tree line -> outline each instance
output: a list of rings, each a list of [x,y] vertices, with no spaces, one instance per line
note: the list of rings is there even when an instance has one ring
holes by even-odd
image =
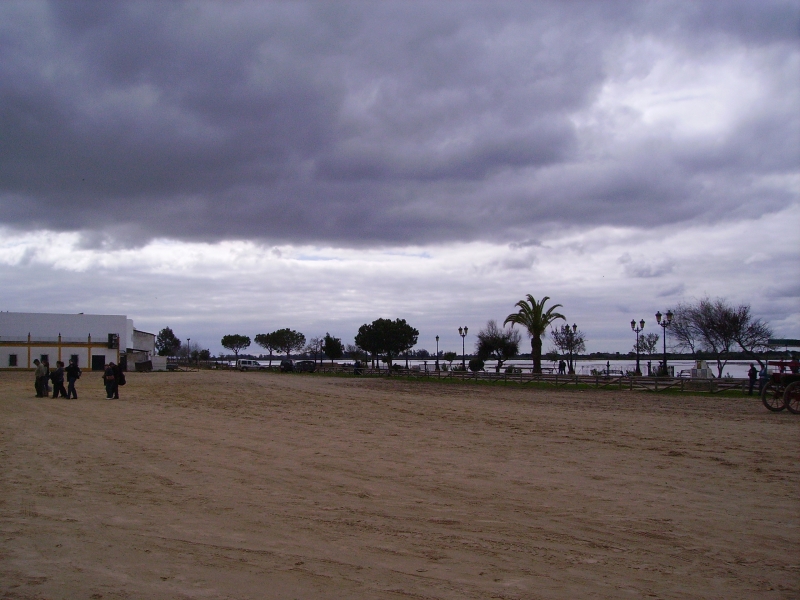
[[[758,354],[769,349],[769,340],[774,334],[766,322],[753,316],[749,305],[733,306],[723,299],[706,298],[697,301],[679,303],[671,313],[673,317],[665,331],[669,331],[671,348],[690,352],[694,357],[711,356],[716,362],[719,376],[734,353],[741,351],[763,366],[763,357]],[[482,370],[487,360],[495,360],[495,370],[499,373],[505,362],[520,355],[521,329],[530,337],[533,373],[542,373],[543,341],[548,331],[554,347],[547,358],[561,357],[570,373],[574,373],[574,360],[586,347],[587,335],[574,324],[570,326],[561,311],[562,304],[548,305],[550,298],[545,296],[538,300],[529,294],[514,305],[517,310],[506,317],[501,327],[493,318],[478,332],[474,357],[470,362],[469,369]],[[355,344],[344,345],[340,339],[329,334],[307,340],[303,333],[287,328],[255,335],[252,341],[247,335],[231,334],[221,338],[221,345],[236,356],[254,342],[267,352],[271,363],[276,352],[287,356],[302,350],[313,357],[324,356],[333,361],[347,354],[363,353],[366,360],[383,360],[391,371],[397,358],[412,356],[420,332],[402,319],[379,318],[360,327],[354,339]],[[181,346],[181,342],[167,326],[157,335],[156,346],[160,355],[174,355]],[[648,331],[640,336],[632,351],[650,356],[658,352],[659,334]],[[436,358],[451,363],[457,358],[456,352],[440,352]],[[206,361],[210,356],[208,350],[195,351],[191,357]],[[420,348],[417,357],[427,357],[431,354]],[[565,321],[560,327],[555,325],[557,321]]]

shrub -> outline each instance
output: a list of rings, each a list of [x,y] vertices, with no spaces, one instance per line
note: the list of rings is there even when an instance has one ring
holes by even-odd
[[[468,366],[469,370],[473,372],[484,371],[484,361],[479,358],[474,358],[469,361]]]

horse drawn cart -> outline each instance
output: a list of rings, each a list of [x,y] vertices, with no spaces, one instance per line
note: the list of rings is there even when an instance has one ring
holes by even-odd
[[[761,391],[761,399],[767,409],[777,412],[786,409],[795,414],[800,414],[800,375],[798,371],[798,360],[790,361],[768,361],[769,366],[778,367],[778,370],[773,372]]]

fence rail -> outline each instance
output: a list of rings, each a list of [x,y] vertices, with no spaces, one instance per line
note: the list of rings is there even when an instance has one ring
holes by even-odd
[[[717,393],[732,390],[747,392],[750,380],[739,378],[689,378],[611,375],[572,375],[555,374],[471,372],[459,371],[429,371],[410,369],[401,369],[392,374],[400,376],[427,379],[453,380],[466,382],[477,381],[499,384],[546,384],[555,387],[563,387],[573,385],[593,386],[599,389],[622,389],[655,392],[670,390],[678,390],[682,392]],[[352,366],[335,365],[317,365],[317,372],[333,374],[353,374],[354,370]],[[359,374],[363,376],[387,376],[387,370],[362,368]]]

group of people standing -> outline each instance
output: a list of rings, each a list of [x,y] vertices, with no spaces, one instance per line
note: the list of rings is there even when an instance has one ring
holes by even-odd
[[[36,397],[41,398],[49,396],[52,384],[53,398],[62,397],[68,399],[78,399],[75,383],[81,376],[82,372],[74,359],[69,360],[69,365],[65,367],[63,361],[57,361],[55,370],[51,371],[49,364],[46,360],[35,359],[35,383]],[[112,361],[104,365],[103,381],[105,386],[107,399],[119,399],[119,387],[125,384],[125,376],[121,368]],[[64,389],[64,380],[66,376],[68,386]]]
[[[80,377],[82,373],[75,360],[70,360],[69,364],[66,368],[63,361],[57,361],[55,370],[51,371],[49,364],[46,360],[41,361],[37,359],[33,361],[36,366],[35,375],[35,381],[36,397],[46,397],[49,395],[52,382],[53,398],[62,397],[67,399],[72,398],[77,399],[77,392],[75,388],[75,383]],[[68,386],[67,390],[64,387],[64,380],[66,376]]]
[[[107,399],[119,399],[119,388],[121,385],[125,385],[125,377],[123,372],[120,367],[113,362],[110,362],[104,365],[104,373],[103,378],[107,395]]]

